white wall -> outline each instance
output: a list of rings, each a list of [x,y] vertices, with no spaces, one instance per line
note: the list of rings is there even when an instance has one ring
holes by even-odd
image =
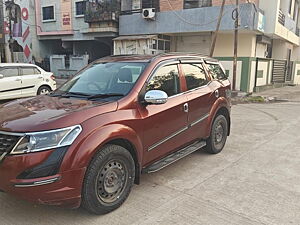
[[[231,82],[232,84],[233,80],[233,62],[231,61],[220,61],[222,64],[225,70],[229,70],[229,79]],[[242,61],[238,61],[237,68],[236,86],[236,90],[240,90],[241,77],[242,69]]]
[[[207,55],[210,53],[211,39],[211,35],[201,35],[191,34],[187,36],[177,36],[172,39],[172,44],[171,51],[184,52],[194,52],[203,54]]]

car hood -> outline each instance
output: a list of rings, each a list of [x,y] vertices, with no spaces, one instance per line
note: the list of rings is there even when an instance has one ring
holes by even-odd
[[[30,132],[46,130],[55,129],[71,126],[82,123],[84,121],[97,115],[117,110],[117,101],[91,101],[76,99],[45,96],[39,96],[33,98],[16,100],[12,102],[0,106],[0,130],[4,131],[19,132]]]

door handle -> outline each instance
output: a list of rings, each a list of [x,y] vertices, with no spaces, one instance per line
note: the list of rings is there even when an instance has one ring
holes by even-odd
[[[188,103],[185,103],[183,106],[184,112],[187,113],[189,112],[189,107]]]
[[[42,79],[44,77],[40,76],[39,75],[38,79]]]
[[[20,80],[22,79],[18,78],[14,81],[22,81]]]

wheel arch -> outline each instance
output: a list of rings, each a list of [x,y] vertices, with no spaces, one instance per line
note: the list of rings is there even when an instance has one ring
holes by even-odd
[[[126,149],[131,155],[134,161],[135,165],[135,184],[139,184],[140,183],[140,179],[141,169],[136,149],[133,143],[132,144],[129,140],[122,138],[115,138],[117,139],[113,139],[103,144],[102,147],[109,144],[117,145],[122,147]]]
[[[226,119],[228,124],[228,137],[230,134],[231,127],[231,123],[230,112],[229,111],[226,107],[222,106],[224,107],[219,108],[217,112],[216,113],[215,118],[217,115],[221,115],[225,116]]]
[[[213,122],[217,115],[223,115],[226,117],[228,124],[228,136],[230,135],[231,125],[230,109],[228,101],[224,98],[219,98],[215,103],[211,109],[209,114],[208,127],[207,132],[208,130],[207,137],[209,137]]]
[[[113,124],[102,127],[91,133],[82,139],[80,145],[71,151],[67,153],[64,162],[62,170],[67,170],[80,167],[81,168],[88,167],[95,156],[105,145],[111,144],[118,145],[125,148],[132,156],[135,163],[136,175],[135,183],[138,184],[139,183],[141,168],[142,158],[142,154],[143,150],[141,141],[139,137],[133,129],[124,125],[120,124]]]
[[[49,91],[53,91],[50,85],[46,84],[43,84],[39,86],[37,90],[37,96],[39,92],[39,90],[43,87],[47,87],[51,90]]]

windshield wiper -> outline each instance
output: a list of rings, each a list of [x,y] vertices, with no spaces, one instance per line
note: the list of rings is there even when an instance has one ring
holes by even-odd
[[[53,97],[63,97],[67,98],[72,97],[88,97],[91,95],[87,94],[78,92],[65,92],[60,94],[56,94],[54,93],[50,95]]]
[[[104,93],[100,94],[92,95],[87,98],[88,100],[100,98],[113,97],[123,97],[124,95],[125,94],[117,93]]]

